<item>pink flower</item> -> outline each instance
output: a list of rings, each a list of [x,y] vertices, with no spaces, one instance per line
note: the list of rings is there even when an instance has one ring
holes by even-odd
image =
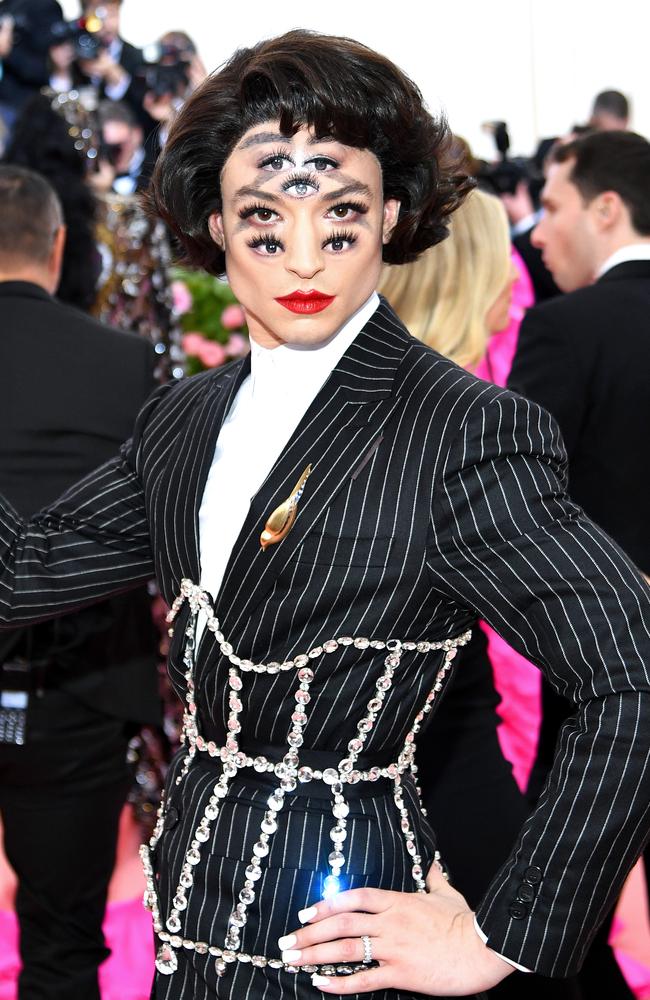
[[[226,307],[221,314],[221,322],[225,330],[234,330],[241,329],[245,324],[245,318],[242,306],[233,304]]]
[[[182,315],[188,312],[192,307],[193,302],[191,294],[186,284],[180,280],[176,280],[171,283],[171,289],[174,312],[178,315]]]
[[[204,339],[203,345],[200,351],[196,352],[200,360],[207,368],[217,367],[226,361],[226,353],[224,347],[218,343]]]
[[[182,347],[186,354],[194,356],[199,356],[204,344],[206,343],[206,339],[199,332],[187,332],[182,338]]]
[[[249,349],[249,345],[247,339],[242,335],[238,333],[233,333],[225,346],[226,353],[232,357],[239,357],[245,355]]]

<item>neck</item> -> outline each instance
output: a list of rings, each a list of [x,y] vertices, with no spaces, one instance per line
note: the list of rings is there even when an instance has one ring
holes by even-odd
[[[633,230],[626,230],[626,231],[607,241],[602,246],[598,255],[595,270],[597,274],[601,268],[612,255],[623,248],[633,245],[650,245],[650,236],[642,235]]]
[[[0,269],[0,282],[26,282],[34,284],[40,287],[50,294],[53,295],[56,288],[56,284],[50,274],[42,269],[37,267],[24,267],[26,268],[6,270]]]

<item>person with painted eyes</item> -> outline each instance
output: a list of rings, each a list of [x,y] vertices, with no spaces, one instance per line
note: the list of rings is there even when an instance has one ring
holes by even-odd
[[[170,675],[185,705],[184,745],[172,763],[154,833],[142,854],[157,946],[154,1000],[314,1000],[323,994],[389,1000],[478,995],[520,967],[559,977],[573,973],[599,920],[643,845],[648,804],[646,743],[639,735],[650,729],[650,596],[636,569],[566,497],[563,443],[550,417],[530,402],[473,377],[411,336],[376,290],[382,263],[403,264],[446,237],[449,218],[472,185],[449,170],[447,124],[429,114],[416,87],[389,59],[352,40],[297,30],[239,51],[189,98],[171,128],[150,187],[153,203],[196,265],[227,278],[245,312],[251,340],[250,358],[158,390],[145,407],[122,454],[26,525],[4,504],[0,521],[0,619],[18,623],[91,600],[154,574],[170,607]],[[437,706],[477,617],[485,619],[577,703],[545,792],[475,912],[448,882],[433,832],[420,807],[413,747],[424,724],[434,725]]]

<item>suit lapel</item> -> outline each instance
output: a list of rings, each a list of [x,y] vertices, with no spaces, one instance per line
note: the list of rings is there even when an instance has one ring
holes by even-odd
[[[408,335],[398,323],[386,303],[382,303],[333,371],[300,422],[288,444],[253,500],[241,533],[233,548],[216,603],[216,608],[225,630],[231,632],[249,616],[273,583],[277,574],[292,558],[308,533],[316,526],[338,492],[365,463],[367,455],[375,448],[384,426],[399,404],[395,391],[397,369],[409,342]],[[288,497],[308,463],[313,467],[299,503],[295,524],[283,540],[263,551],[260,545],[260,535],[270,513]]]
[[[248,357],[216,376],[209,386],[201,403],[192,413],[187,433],[179,435],[177,452],[170,460],[167,518],[172,510],[174,525],[182,525],[183,531],[175,531],[165,539],[170,555],[171,576],[174,581],[186,576],[198,582],[200,575],[199,525],[198,517],[201,500],[212,461],[220,429],[238,389],[250,371],[250,358]],[[185,510],[184,517],[175,516],[181,503]]]

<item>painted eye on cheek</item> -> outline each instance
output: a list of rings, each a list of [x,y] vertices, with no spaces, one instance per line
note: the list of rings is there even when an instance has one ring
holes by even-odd
[[[283,247],[282,243],[275,237],[269,234],[265,234],[254,238],[248,242],[248,246],[252,248],[258,255],[265,256],[270,255],[272,256],[282,251]]]

